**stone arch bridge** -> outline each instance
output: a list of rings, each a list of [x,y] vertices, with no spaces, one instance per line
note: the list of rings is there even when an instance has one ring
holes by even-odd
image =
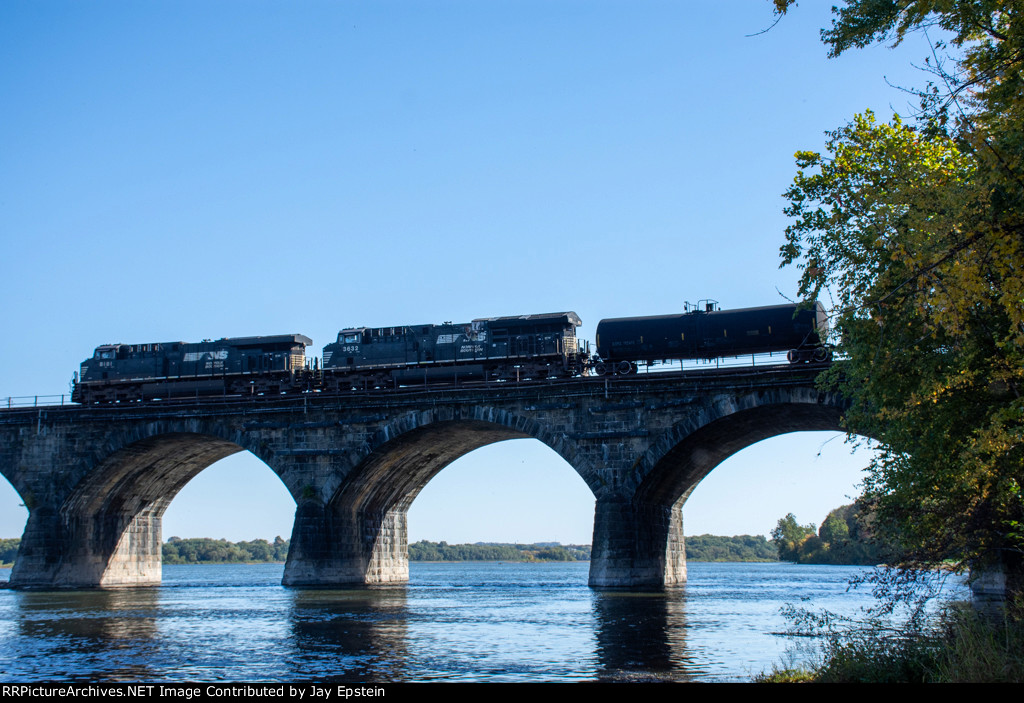
[[[767,437],[802,430],[838,430],[844,399],[817,391],[813,380],[823,367],[807,365],[648,375],[621,379],[582,379],[534,384],[395,391],[337,396],[312,394],[248,400],[204,399],[183,404],[164,402],[85,407],[71,406],[0,411],[0,469],[29,508],[29,518],[9,585],[24,588],[157,585],[161,577],[161,518],[170,501],[189,480],[218,459],[246,449],[276,472],[298,505],[283,584],[314,587],[397,582],[407,580],[407,509],[425,484],[453,460],[481,446],[508,439],[535,438],[554,450],[579,473],[596,497],[590,584],[595,587],[651,588],[681,584],[687,579],[681,507],[697,483],[728,456]]]

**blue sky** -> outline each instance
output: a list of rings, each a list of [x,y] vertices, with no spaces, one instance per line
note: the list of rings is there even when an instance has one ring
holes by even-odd
[[[468,320],[476,317],[575,310],[588,340],[602,317],[671,313],[688,300],[710,297],[731,308],[775,303],[795,291],[795,271],[777,268],[785,225],[781,194],[794,177],[794,151],[821,148],[825,134],[864,109],[910,114],[913,101],[894,86],[922,85],[926,77],[911,66],[927,52],[922,39],[892,50],[878,46],[830,61],[818,37],[830,20],[826,3],[804,3],[772,28],[772,3],[566,0],[317,2],[63,2],[11,0],[0,5],[0,323],[0,397],[64,393],[78,364],[101,342],[135,343],[299,332],[312,337],[317,351],[343,327]],[[582,481],[542,444],[518,440],[477,451],[438,475],[410,511],[410,539],[589,542],[594,503]],[[686,505],[686,533],[766,533],[787,511],[815,523],[851,495],[865,459],[829,436],[805,434],[776,439],[740,454],[709,477]],[[256,459],[238,456],[201,474],[168,509],[164,535],[240,538],[288,536],[294,506],[276,478]],[[12,489],[0,485],[0,536],[19,535],[26,515]]]

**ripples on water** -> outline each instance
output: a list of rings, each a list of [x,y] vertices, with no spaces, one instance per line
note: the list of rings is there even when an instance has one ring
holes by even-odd
[[[848,579],[863,570],[856,567],[690,563],[688,586],[667,594],[596,592],[587,587],[588,564],[412,563],[409,585],[326,591],[284,589],[280,585],[282,565],[164,566],[163,585],[157,588],[50,592],[0,591],[0,668],[6,681],[265,681],[308,680],[346,682],[448,681],[742,681],[780,661],[790,641],[776,634],[786,628],[778,610],[787,603],[848,613],[871,602],[867,592],[845,592]]]

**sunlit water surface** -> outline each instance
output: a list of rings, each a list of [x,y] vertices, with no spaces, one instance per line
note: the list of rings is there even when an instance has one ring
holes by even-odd
[[[281,588],[282,565],[164,566],[163,585],[155,588],[49,592],[0,591],[0,667],[5,681],[273,681],[306,680],[345,682],[472,681],[529,682],[607,680],[630,681],[743,681],[783,660],[794,641],[781,634],[787,626],[779,611],[785,604],[851,613],[871,602],[868,592],[846,590],[858,567],[690,563],[687,587],[663,594],[596,592],[587,587],[587,563],[523,564],[499,563],[411,564],[408,585],[352,590],[297,590]]]

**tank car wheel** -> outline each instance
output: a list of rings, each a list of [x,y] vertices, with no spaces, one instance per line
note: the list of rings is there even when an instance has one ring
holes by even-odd
[[[617,373],[620,375],[628,375],[633,371],[633,367],[631,363],[627,361],[621,361],[617,366]]]
[[[593,366],[592,369],[595,376],[602,376],[606,375],[607,371],[607,366],[603,363],[598,363]]]
[[[812,360],[815,362],[823,362],[827,361],[830,357],[830,351],[825,347],[818,347],[813,350],[812,356]]]
[[[787,352],[787,361],[791,363],[796,363],[802,360],[802,356],[798,349],[792,349]]]

